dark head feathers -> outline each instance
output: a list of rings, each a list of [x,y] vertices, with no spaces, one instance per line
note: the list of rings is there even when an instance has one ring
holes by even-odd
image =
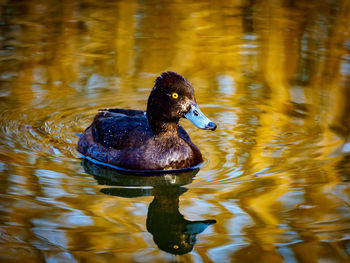
[[[155,83],[156,88],[157,87],[166,87],[171,88],[175,84],[179,84],[181,83],[186,85],[191,85],[185,78],[178,74],[174,72],[170,71],[162,73],[156,80]]]

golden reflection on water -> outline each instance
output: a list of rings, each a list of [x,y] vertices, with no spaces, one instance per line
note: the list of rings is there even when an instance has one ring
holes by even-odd
[[[350,118],[350,5],[349,1],[164,1],[8,1],[0,1],[0,206],[0,259],[14,261],[76,261],[163,262],[175,260],[189,262],[317,262],[322,260],[345,262],[350,258],[349,184]],[[218,124],[216,132],[200,131],[186,121],[181,121],[206,158],[205,166],[189,181],[169,190],[169,196],[163,195],[168,189],[159,182],[144,183],[135,177],[120,179],[113,188],[80,163],[76,150],[77,136],[91,121],[97,109],[107,107],[144,109],[149,92],[157,75],[166,70],[176,71],[194,83],[198,103],[206,114]],[[176,257],[160,246],[155,232],[160,234],[163,241],[196,239],[187,254]],[[215,219],[216,223],[203,229],[196,222]],[[168,240],[161,233],[166,231],[173,231]],[[175,250],[182,248],[180,243],[170,243]],[[166,217],[174,228],[166,228]],[[194,231],[192,225],[203,231]],[[130,185],[130,180],[139,183]],[[110,174],[102,171],[98,175]]]

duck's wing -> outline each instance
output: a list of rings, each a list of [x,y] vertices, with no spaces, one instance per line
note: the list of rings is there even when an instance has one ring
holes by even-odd
[[[111,114],[108,116],[119,116],[121,117],[125,115],[128,116],[146,116],[146,111],[138,110],[125,109],[117,108],[106,108],[104,109],[99,109],[99,112],[104,112],[117,113],[115,114]],[[191,141],[189,135],[181,125],[179,125],[179,136],[189,142]],[[123,114],[121,115],[116,115],[118,114]],[[107,116],[106,113],[105,116]]]
[[[140,146],[154,134],[149,126],[147,118],[143,111],[117,109],[113,109],[113,111],[100,111],[96,116],[91,126],[91,129],[94,141],[106,147],[110,147],[116,149],[121,149],[134,148]]]

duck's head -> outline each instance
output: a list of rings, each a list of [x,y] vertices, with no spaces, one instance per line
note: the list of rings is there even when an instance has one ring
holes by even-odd
[[[196,102],[193,86],[182,76],[174,72],[163,72],[157,79],[148,100],[147,107],[147,113],[150,125],[154,132],[158,132],[172,128],[177,129],[177,124],[180,118],[184,117],[191,121],[196,126],[201,129],[214,130],[216,129],[216,125],[205,116],[200,110]]]

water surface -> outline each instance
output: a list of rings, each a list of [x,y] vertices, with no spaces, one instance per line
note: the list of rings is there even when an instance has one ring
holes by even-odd
[[[0,260],[12,262],[246,262],[345,262],[350,260],[350,45],[350,1],[150,1],[53,1],[5,1],[0,3]],[[77,137],[90,123],[99,108],[111,107],[145,109],[148,96],[156,77],[166,70],[177,71],[194,84],[197,101],[204,113],[219,126],[215,132],[199,130],[186,120],[180,121],[205,156],[205,162],[201,169],[187,174],[145,178],[118,174],[81,160],[76,151]]]

